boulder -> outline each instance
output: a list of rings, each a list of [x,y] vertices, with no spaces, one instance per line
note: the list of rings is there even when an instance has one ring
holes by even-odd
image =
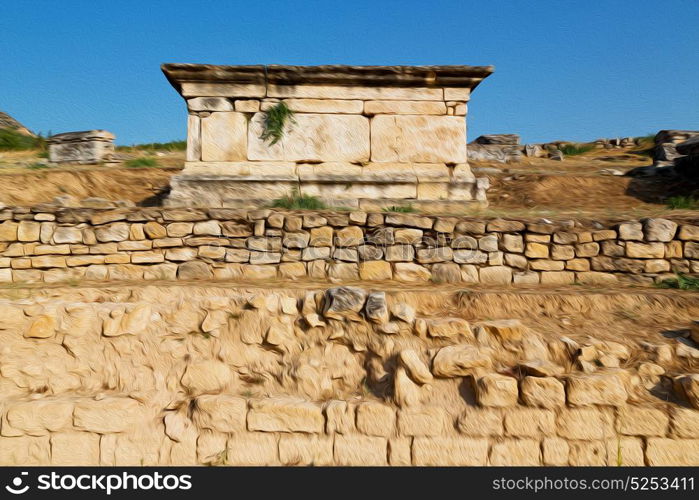
[[[490,367],[492,363],[490,356],[486,353],[475,347],[468,345],[456,345],[441,348],[435,356],[432,362],[432,374],[439,377],[450,378],[467,375],[471,373],[476,369]]]
[[[345,315],[355,316],[361,311],[367,298],[367,292],[361,288],[355,287],[334,287],[325,291],[324,301],[323,316],[331,318],[342,319]]]

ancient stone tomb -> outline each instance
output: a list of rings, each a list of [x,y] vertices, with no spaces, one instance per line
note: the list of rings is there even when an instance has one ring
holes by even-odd
[[[53,163],[69,163],[94,164],[106,161],[111,160],[115,150],[113,141],[116,137],[111,133],[104,130],[89,130],[91,131],[71,132],[57,134],[49,137],[47,141],[48,145],[49,161]]]
[[[432,207],[463,207],[473,203],[484,203],[487,179],[476,179],[467,164],[465,119],[471,91],[493,71],[493,67],[451,66],[380,66],[221,66],[186,64],[165,64],[162,68],[169,81],[186,100],[189,113],[187,159],[184,171],[172,180],[172,190],[167,203],[171,206],[245,207],[258,206],[294,192],[318,197],[331,206],[371,208],[410,204]]]

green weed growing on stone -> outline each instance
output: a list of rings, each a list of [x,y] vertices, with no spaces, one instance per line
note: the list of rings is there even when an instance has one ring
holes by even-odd
[[[273,201],[271,206],[275,208],[281,208],[293,210],[317,210],[326,208],[325,204],[315,196],[302,194],[298,190],[294,190],[291,194]]]
[[[286,103],[282,101],[268,110],[265,115],[264,125],[264,129],[261,135],[261,139],[265,141],[270,140],[270,145],[273,145],[283,138],[285,126],[287,122],[294,123],[295,121],[293,117],[294,111],[290,110]]]
[[[666,200],[668,208],[673,209],[681,209],[690,210],[699,208],[699,200],[691,196],[673,196]]]
[[[675,278],[671,278],[663,280],[656,284],[655,286],[659,288],[670,289],[677,289],[691,291],[699,291],[699,278],[697,278],[678,273]]]

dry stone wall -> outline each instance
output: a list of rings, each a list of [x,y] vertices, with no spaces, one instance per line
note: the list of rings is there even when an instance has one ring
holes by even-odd
[[[568,285],[574,283],[609,286],[625,280],[646,285],[675,273],[699,273],[699,221],[652,218],[607,224],[442,217],[392,213],[340,212],[283,212],[265,209],[249,211],[226,209],[134,209],[98,210],[37,208],[6,208],[0,212],[0,282],[56,282],[78,280],[159,280],[224,279],[231,280],[308,279],[341,281],[374,280],[501,285]]]
[[[250,291],[222,288],[179,290],[155,287],[148,293],[131,290],[68,292],[53,299],[0,300],[2,355],[0,359],[0,465],[10,465],[564,465],[699,465],[699,379],[667,344],[641,347],[634,339],[575,341],[567,337],[547,338],[516,320],[471,321],[432,310],[407,296],[349,287],[313,291]]]

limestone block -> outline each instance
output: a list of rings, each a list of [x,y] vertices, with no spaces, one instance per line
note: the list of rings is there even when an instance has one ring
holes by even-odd
[[[690,259],[699,259],[699,243],[693,242],[694,241],[689,241],[685,243],[684,256]]]
[[[8,406],[5,415],[5,424],[2,429],[2,436],[19,436],[23,434],[34,436],[42,436],[54,432],[70,428],[72,423],[73,404],[69,401],[51,400],[37,400],[35,401],[18,402]]]
[[[628,397],[623,381],[617,374],[603,374],[578,375],[568,378],[566,390],[568,403],[575,406],[606,405],[619,406],[625,404]]]
[[[202,144],[201,143],[201,121],[200,117],[194,114],[189,114],[187,122],[187,136],[186,157],[186,161],[201,161]]]
[[[699,427],[699,410],[675,407],[671,412],[672,431],[674,436],[685,438],[694,438],[696,435],[696,431]]]
[[[518,394],[518,387],[516,378],[498,374],[488,374],[475,379],[475,384],[476,399],[481,406],[492,407],[502,407],[513,406],[517,404]]]
[[[249,433],[242,432],[231,435],[228,440],[225,460],[226,465],[239,466],[266,466],[278,464],[278,439],[276,435],[268,433],[258,432],[251,432]]]
[[[242,270],[243,274],[243,279],[257,280],[272,279],[276,278],[277,274],[277,268],[272,265],[244,265]]]
[[[523,379],[520,386],[523,402],[530,406],[536,406],[544,408],[554,408],[565,405],[565,392],[563,384],[557,379],[553,377],[536,377],[528,376]]]
[[[431,276],[429,269],[414,263],[397,263],[394,265],[395,269],[395,279],[404,282],[420,282],[429,280]]]
[[[576,442],[570,443],[569,456],[569,463],[573,466],[602,466],[607,465],[607,447],[605,441],[599,440],[594,441],[582,442]]]
[[[345,466],[377,466],[386,465],[387,461],[387,439],[382,437],[378,437],[355,435],[336,435],[334,441],[334,459],[336,465]]]
[[[251,401],[247,419],[248,429],[269,432],[295,432],[322,433],[325,423],[323,415],[320,407],[310,402],[294,398],[283,398],[270,398]]]
[[[185,97],[212,96],[213,97],[232,97],[236,98],[247,97],[264,97],[266,93],[266,89],[264,83],[229,83],[203,82],[182,82],[181,94]]]
[[[618,228],[619,238],[622,240],[630,240],[643,241],[644,237],[643,232],[643,225],[639,222],[628,222],[619,224]]]
[[[350,86],[330,85],[311,85],[307,84],[297,85],[286,85],[268,84],[267,89],[267,97],[278,98],[331,99],[360,100],[422,100],[443,101],[443,89],[431,88],[399,87]],[[203,96],[212,94],[199,94]]]
[[[193,279],[212,279],[213,274],[209,265],[204,262],[198,261],[190,261],[179,265],[178,270],[178,279],[188,280]]]
[[[674,237],[676,233],[678,225],[674,222],[666,219],[656,218],[647,218],[642,221],[646,241],[651,241],[670,242]]]
[[[358,430],[363,433],[372,436],[390,436],[394,434],[396,425],[396,413],[394,409],[387,405],[375,402],[366,402],[359,405],[356,410],[356,425]]]
[[[646,446],[646,454],[647,464],[651,466],[695,466],[699,465],[699,439],[686,439],[682,440],[658,438],[648,438]]]
[[[116,242],[128,240],[130,232],[128,223],[118,222],[113,224],[97,228],[95,231],[95,236],[99,242]]]
[[[21,221],[18,226],[18,235],[17,237],[18,241],[28,242],[39,241],[40,239],[40,234],[41,226],[39,222],[29,221]]]
[[[339,247],[353,247],[362,244],[364,240],[364,232],[357,226],[349,226],[337,231],[335,235],[335,245]]]
[[[567,271],[550,271],[546,272],[540,272],[540,280],[541,284],[546,285],[558,286],[559,285],[568,285],[574,283],[575,279],[575,273]]]
[[[509,285],[512,281],[512,269],[505,266],[494,266],[490,267],[480,268],[479,277],[481,283],[495,285]]]
[[[385,259],[390,262],[412,262],[415,257],[415,253],[413,245],[393,245],[385,248]]]
[[[359,263],[359,268],[360,278],[363,280],[388,280],[392,278],[391,264],[389,262],[381,261],[365,261]]]
[[[59,226],[54,229],[53,235],[53,243],[58,244],[76,244],[83,243],[83,238],[82,231],[76,227],[68,226]]]
[[[612,414],[605,409],[589,408],[574,408],[560,410],[557,416],[556,426],[559,436],[567,439],[582,440],[596,440],[610,437],[615,434]]]
[[[361,114],[363,110],[364,104],[362,100],[334,99],[313,99],[292,98],[283,100],[293,112],[310,113],[350,114]]]
[[[230,433],[244,431],[246,427],[247,403],[245,399],[238,397],[226,395],[204,395],[196,398],[196,410],[194,414],[194,419],[198,427],[208,429],[219,432]]]
[[[331,263],[328,269],[328,275],[332,278],[343,280],[359,280],[359,267],[357,264],[345,263]],[[337,260],[337,250],[336,251],[335,257]]]
[[[459,437],[417,437],[413,439],[412,453],[414,465],[421,466],[481,466],[486,465],[488,450],[488,440],[484,439]]]
[[[326,466],[333,464],[333,438],[326,436],[289,434],[291,435],[281,435],[279,439],[279,459],[282,465],[292,465],[296,466],[301,465]]]
[[[411,451],[412,439],[410,438],[395,437],[390,439],[388,444],[389,460],[389,464],[392,466],[410,466],[412,463]]]
[[[50,439],[51,447],[51,465],[60,466],[94,466],[99,465],[100,454],[99,450],[100,436],[97,434],[85,432],[63,432],[61,433],[53,434]]]
[[[491,367],[492,362],[489,356],[476,347],[468,345],[445,346],[439,349],[432,362],[432,372],[435,376],[449,378],[463,376],[473,373],[474,369]]]
[[[366,101],[364,104],[364,114],[368,115],[387,114],[429,115],[446,115],[446,106],[444,102],[436,101],[407,101],[385,100],[379,101]]]
[[[444,101],[469,101],[471,89],[470,88],[450,87],[446,87],[444,90]]]
[[[243,113],[231,112],[213,112],[207,117],[201,119],[201,137],[202,161],[220,162],[231,161],[247,161],[247,132],[248,126],[247,119]]]
[[[225,363],[214,360],[203,360],[188,365],[181,380],[181,384],[193,394],[214,393],[219,392],[227,386],[231,380],[231,373],[229,367]]]
[[[504,425],[506,433],[511,436],[522,437],[538,437],[542,435],[550,435],[555,434],[555,416],[554,411],[530,408],[517,408],[513,409],[508,409],[504,414]]]
[[[619,432],[625,435],[640,436],[665,436],[668,428],[669,419],[666,413],[657,409],[629,406],[619,408],[618,417],[618,426]]]
[[[254,113],[260,110],[260,101],[255,99],[245,99],[243,100],[236,100],[234,104],[235,111],[240,112]]]
[[[650,259],[663,258],[665,253],[665,245],[660,242],[644,243],[632,241],[628,241],[626,244],[626,256],[633,258],[648,258]]]
[[[465,125],[463,118],[451,116],[376,115],[371,121],[371,160],[378,162],[466,163]]]
[[[470,407],[459,416],[457,423],[457,427],[460,433],[470,436],[503,436],[503,417],[500,409]]]
[[[294,116],[294,121],[288,124],[283,137],[273,146],[261,138],[264,128],[265,113],[256,113],[250,122],[248,132],[248,160],[302,161],[369,161],[369,122],[367,118],[359,115],[299,114]]]
[[[112,397],[99,400],[77,401],[73,414],[73,422],[76,429],[99,433],[124,432],[137,425],[145,424],[145,413],[142,406],[136,400],[125,397]]]
[[[547,437],[542,442],[542,453],[543,465],[552,466],[563,466],[568,465],[569,457],[569,445],[567,441],[563,439],[554,437]]]
[[[18,223],[10,221],[7,221],[0,223],[0,241],[15,242],[17,241],[18,229]]]
[[[18,466],[25,467],[30,466],[45,465],[50,462],[50,441],[48,436],[37,437],[27,436],[20,436],[18,437],[0,437],[0,463],[4,466]]]
[[[421,264],[442,262],[451,261],[453,258],[453,250],[449,247],[436,247],[432,248],[419,249],[417,252],[417,261]]]
[[[491,449],[489,459],[489,464],[495,466],[533,466],[541,464],[541,452],[538,440],[526,439],[520,439],[518,440],[507,440],[496,443],[494,443]]]
[[[233,111],[233,105],[231,101],[225,98],[219,97],[197,97],[193,98],[187,99],[187,106],[190,111],[207,111],[211,112],[222,111]]]
[[[336,433],[339,434],[349,434],[355,432],[355,406],[349,404],[345,401],[334,400],[328,402],[324,409],[326,420],[325,433],[330,434]]]
[[[24,338],[36,338],[43,339],[55,336],[57,325],[55,316],[45,315],[40,315],[33,320],[29,327],[24,333]]]
[[[687,225],[685,224],[680,227],[678,234],[678,239],[686,241],[699,241],[699,226],[695,225]],[[0,229],[0,241],[2,241],[2,233]],[[2,227],[1,223],[0,227]]]
[[[404,436],[438,436],[444,434],[447,430],[452,428],[451,419],[442,407],[430,407],[401,409],[398,413],[398,429],[400,434]]]
[[[578,283],[590,285],[615,285],[618,281],[618,277],[614,274],[610,273],[596,272],[578,272],[576,275],[576,279]]]

